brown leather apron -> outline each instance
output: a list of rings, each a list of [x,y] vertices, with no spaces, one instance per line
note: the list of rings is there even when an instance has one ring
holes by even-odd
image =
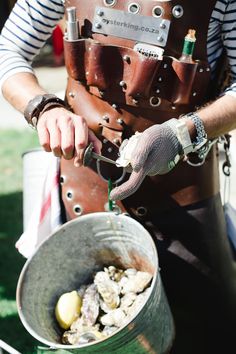
[[[200,0],[191,3],[187,0],[175,1],[140,1],[136,2],[140,7],[140,15],[153,17],[153,9],[160,6],[163,10],[162,18],[171,22],[163,60],[143,55],[133,49],[136,41],[92,32],[92,26],[96,5],[106,9],[106,1],[98,0],[92,2],[73,0],[68,0],[65,7],[76,6],[81,38],[75,41],[64,41],[66,67],[68,71],[67,100],[72,110],[85,118],[89,126],[103,142],[103,155],[116,159],[121,141],[138,131],[142,131],[154,124],[159,124],[173,117],[177,118],[182,114],[193,111],[211,96],[209,92],[210,70],[207,58],[206,44],[209,20],[215,4],[215,0],[204,2]],[[165,210],[194,203],[214,195],[219,191],[218,162],[216,149],[212,148],[204,165],[196,168],[189,165],[185,162],[181,162],[168,175],[147,177],[137,192],[118,204],[122,211],[126,211],[140,220],[148,219],[148,213],[152,210]],[[106,210],[107,198],[107,183],[97,173],[95,164],[89,168],[74,168],[73,161],[61,160],[62,199],[70,219],[87,213]],[[177,60],[181,54],[184,38],[190,27],[196,30],[197,38],[194,54],[195,63],[185,63]],[[105,179],[117,180],[121,173],[121,169],[102,163],[101,172]],[[129,2],[116,0],[112,9],[126,11]],[[173,15],[180,5],[184,15],[178,18]]]

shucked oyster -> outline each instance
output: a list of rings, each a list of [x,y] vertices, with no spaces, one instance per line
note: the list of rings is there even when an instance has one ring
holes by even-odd
[[[97,319],[99,312],[99,295],[97,291],[96,285],[92,284],[86,288],[82,302],[82,306],[81,311],[83,322],[90,326],[94,325]]]
[[[105,272],[104,271],[100,271],[95,275],[94,282],[96,284],[97,288],[98,291],[105,303],[110,309],[116,309],[120,302],[120,298],[119,296],[120,292],[120,288],[118,283],[110,279],[109,275]]]
[[[141,308],[147,299],[150,292],[150,288],[148,288],[142,293],[138,294],[136,298],[131,306],[127,307],[127,321],[129,321],[134,315],[138,313],[138,312]]]
[[[113,280],[117,282],[120,281],[120,280],[124,274],[124,271],[121,269],[119,269],[113,266],[109,266],[107,269],[105,266],[104,270],[109,276],[111,280]]]
[[[133,304],[137,297],[137,294],[130,292],[132,293],[128,293],[124,295],[121,299],[120,307],[127,315],[128,310]]]
[[[124,294],[131,293],[129,292],[135,293],[139,293],[143,291],[149,284],[153,276],[149,273],[140,271],[135,272],[131,272],[131,269],[127,276],[122,277],[119,283],[119,284],[121,288],[121,293]]]
[[[100,322],[104,325],[106,326],[110,326],[121,327],[123,324],[125,320],[126,316],[124,312],[119,308],[117,309],[115,309],[104,315],[100,318]]]
[[[62,339],[63,344],[83,344],[94,341],[99,340],[100,340],[106,337],[99,329],[99,325],[92,326],[88,326],[82,325],[82,323],[81,322],[79,327],[79,323],[77,320],[77,327],[68,331],[64,332]]]

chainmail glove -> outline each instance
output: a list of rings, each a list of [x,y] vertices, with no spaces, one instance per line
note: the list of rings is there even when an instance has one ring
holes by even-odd
[[[141,134],[136,147],[132,153],[130,163],[133,170],[128,181],[112,190],[110,197],[113,200],[121,200],[135,193],[147,175],[151,176],[154,175],[162,175],[167,173],[176,165],[180,158],[180,155],[182,151],[182,147],[177,137],[176,125],[178,121],[177,119],[172,119],[160,125],[154,125],[147,129]]]

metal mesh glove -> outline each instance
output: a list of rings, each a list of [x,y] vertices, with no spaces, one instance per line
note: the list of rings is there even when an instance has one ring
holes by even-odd
[[[155,125],[149,128],[142,133],[139,139],[137,146],[132,154],[130,163],[133,169],[129,180],[113,190],[110,195],[111,200],[121,200],[133,194],[139,187],[144,179],[147,175],[151,176],[157,174],[161,175],[167,173],[176,165],[179,160],[180,155],[182,151],[182,147],[176,135],[176,125],[178,121],[177,119],[172,119],[160,125]]]

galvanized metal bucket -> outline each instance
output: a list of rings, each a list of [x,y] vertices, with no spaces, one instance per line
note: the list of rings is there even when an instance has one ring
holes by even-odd
[[[19,315],[24,326],[32,336],[49,347],[61,353],[106,353],[127,354],[156,353],[160,354],[169,352],[174,338],[174,323],[161,281],[158,265],[158,257],[155,245],[150,235],[144,227],[129,216],[103,212],[85,215],[65,224],[42,244],[31,258],[26,262],[19,279],[17,289],[17,303]],[[61,345],[61,331],[55,319],[54,311],[57,300],[62,293],[76,289],[83,284],[89,284],[94,273],[107,265],[113,265],[123,268],[133,267],[139,270],[151,272],[153,276],[150,294],[147,300],[139,311],[126,326],[118,330],[107,339],[83,345]]]

